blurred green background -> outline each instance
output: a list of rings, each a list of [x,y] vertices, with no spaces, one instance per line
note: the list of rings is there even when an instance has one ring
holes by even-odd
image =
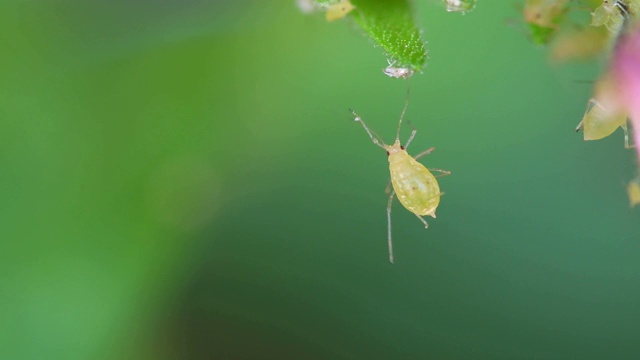
[[[640,228],[638,211],[629,209],[624,186],[635,174],[634,152],[624,149],[621,131],[602,141],[585,143],[574,131],[592,90],[583,80],[596,80],[603,62],[551,67],[546,50],[528,42],[515,5],[482,0],[476,10],[464,16],[446,13],[438,1],[416,1],[429,52],[429,66],[411,81],[412,97],[407,117],[419,130],[409,153],[437,147],[422,163],[454,172],[439,182],[445,194],[428,231],[396,202],[393,215],[396,265],[387,262],[385,209],[388,172],[385,153],[373,145],[346,109],[355,108],[384,139],[392,140],[407,84],[384,76],[385,57],[347,21],[327,24],[321,16],[303,16],[292,2],[148,1],[3,1],[0,9],[0,359],[444,359],[637,358],[640,348]]]

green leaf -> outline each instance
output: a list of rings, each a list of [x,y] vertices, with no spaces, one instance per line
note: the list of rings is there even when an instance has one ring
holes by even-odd
[[[529,26],[531,39],[534,43],[542,45],[548,44],[551,38],[555,33],[557,29],[550,27],[546,27],[531,23]]]
[[[427,55],[425,45],[420,30],[415,22],[412,10],[408,0],[351,0],[352,4],[357,8],[349,14],[371,39],[384,50],[390,61],[394,62],[395,67],[405,67],[415,71],[420,71],[426,64]]]

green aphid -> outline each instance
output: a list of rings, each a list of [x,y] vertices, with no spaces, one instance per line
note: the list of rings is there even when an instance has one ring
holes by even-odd
[[[637,10],[639,3],[638,1],[605,0],[604,0],[601,5],[594,9],[592,15],[591,26],[604,26],[613,33],[618,33],[622,28],[626,19],[630,18]]]
[[[607,137],[620,127],[624,132],[625,148],[630,148],[627,124],[627,114],[623,112],[617,111],[611,107],[607,106],[593,98],[589,100],[583,119],[576,128],[576,131],[583,130],[584,140],[598,140]]]

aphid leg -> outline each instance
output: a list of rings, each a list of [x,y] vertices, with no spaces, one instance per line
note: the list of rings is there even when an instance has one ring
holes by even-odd
[[[436,179],[438,177],[441,177],[451,175],[451,171],[444,170],[436,168],[428,168],[429,171],[434,172],[434,171],[440,173],[439,175],[435,175]]]
[[[415,130],[414,128],[411,133],[409,138],[404,146],[405,149],[407,149],[415,136],[417,132],[416,128]]]
[[[422,157],[428,155],[433,151],[435,150],[435,147],[432,147],[422,152],[415,156],[414,157],[415,160],[417,160]]]
[[[583,129],[584,127],[584,120],[593,107],[594,106],[598,106],[602,108],[602,107],[597,101],[595,98],[590,98],[585,109],[585,111],[582,119],[578,125],[577,126],[575,130],[577,132]]]
[[[395,195],[395,191],[392,191],[389,197],[388,202],[387,211],[388,233],[388,247],[389,259],[390,263],[394,263],[393,249],[392,240],[391,214],[393,200]]]
[[[629,135],[627,123],[626,123],[621,126],[622,130],[623,128],[624,134],[625,149],[629,149],[637,147],[636,146],[636,144],[630,145],[629,142]]]
[[[348,110],[353,114],[355,118],[354,121],[359,122],[363,127],[369,136],[372,141],[375,145],[384,149],[385,149],[384,142],[380,140],[378,136],[371,131],[367,126],[361,117],[354,111],[350,109]]]
[[[389,194],[392,189],[392,184],[391,179],[389,179],[385,189],[385,194]]]
[[[407,149],[414,138],[417,132],[417,130],[413,125],[411,122],[407,122],[408,124],[412,129],[412,131],[404,147]]]
[[[428,224],[426,220],[419,215],[416,215],[425,226],[425,230],[426,229],[428,228]]]
[[[627,5],[623,2],[618,0],[616,0],[613,6],[618,8],[619,11],[622,17],[626,19],[627,18],[629,17],[629,9]]]

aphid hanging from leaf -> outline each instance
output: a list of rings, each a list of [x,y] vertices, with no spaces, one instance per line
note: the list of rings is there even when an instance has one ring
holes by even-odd
[[[469,11],[473,10],[476,5],[477,0],[443,0],[446,6],[446,10],[449,12],[460,12],[464,14]]]
[[[343,0],[339,2],[329,5],[325,14],[326,20],[329,21],[334,21],[342,18],[346,16],[350,12],[355,9],[355,6],[351,4],[350,0]]]
[[[415,128],[404,146],[400,145],[399,134],[403,118],[406,111],[409,99],[409,91],[407,91],[407,97],[400,117],[395,142],[391,145],[387,145],[374,133],[369,129],[361,117],[352,110],[356,122],[360,122],[374,144],[387,152],[392,186],[393,190],[389,196],[387,208],[388,242],[389,262],[394,263],[391,227],[391,212],[393,200],[396,195],[403,206],[417,216],[427,229],[428,223],[421,216],[429,216],[436,217],[435,213],[440,201],[441,194],[438,182],[431,171],[438,172],[442,175],[450,175],[449,171],[437,169],[428,169],[416,160],[432,152],[434,148],[428,149],[414,157],[410,157],[406,150],[416,134]]]
[[[546,45],[559,28],[560,24],[564,19],[569,9],[569,0],[526,0],[523,12],[525,21],[529,26],[531,39],[536,43]]]

